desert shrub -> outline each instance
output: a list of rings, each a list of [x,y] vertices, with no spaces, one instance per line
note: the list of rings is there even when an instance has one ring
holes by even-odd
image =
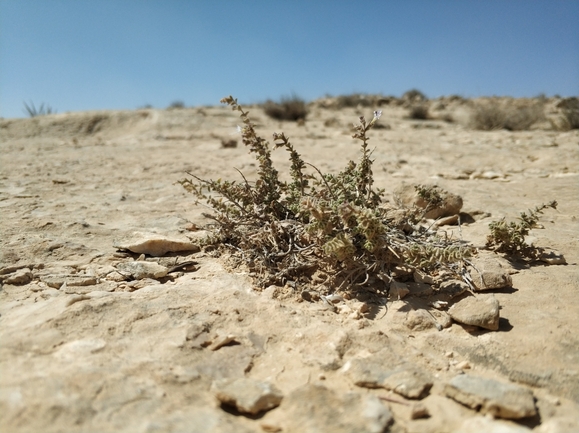
[[[428,99],[424,93],[417,89],[412,89],[407,91],[402,95],[402,99],[406,101],[411,103],[427,101]]]
[[[263,105],[263,108],[266,114],[270,117],[277,120],[287,120],[292,121],[305,120],[307,113],[307,108],[304,100],[295,95],[294,96],[281,98],[281,102],[275,102],[271,100],[266,101]]]
[[[426,120],[430,118],[428,105],[424,104],[418,104],[410,107],[408,114],[408,118],[415,120]]]
[[[566,98],[557,104],[557,108],[561,108],[561,121],[557,125],[557,129],[566,130],[579,129],[579,98],[575,97]]]
[[[185,108],[185,106],[184,102],[180,100],[175,100],[177,101],[173,101],[168,107],[168,109],[181,109]]]
[[[258,286],[266,287],[272,284],[310,287],[323,291],[367,289],[374,292],[386,292],[393,279],[417,269],[432,273],[445,269],[447,278],[460,278],[464,270],[464,262],[474,251],[473,247],[417,224],[425,209],[396,209],[383,204],[384,191],[375,187],[368,133],[377,123],[382,112],[376,111],[370,122],[361,116],[352,136],[361,144],[359,162],[349,161],[343,170],[337,174],[323,173],[316,167],[304,161],[283,132],[273,134],[274,147],[286,149],[290,163],[288,181],[282,181],[272,161],[272,146],[258,134],[248,115],[232,96],[221,100],[240,113],[242,141],[257,161],[257,180],[251,183],[240,171],[241,181],[205,180],[189,172],[190,177],[178,182],[213,211],[205,215],[213,221],[205,244],[216,246],[220,252],[228,253],[234,266],[248,266]],[[437,191],[418,186],[417,191],[434,207],[438,202]]]
[[[337,96],[337,108],[360,107],[367,107],[372,106],[375,98],[371,97],[371,96],[359,94],[355,93],[355,94],[343,95]]]
[[[474,129],[483,130],[490,130],[505,129],[513,131],[527,130],[534,124],[544,118],[544,105],[540,101],[530,104],[519,106],[512,103],[501,104],[495,100],[485,102],[479,102],[474,104],[470,120],[471,125]]]
[[[512,255],[518,255],[531,258],[535,258],[539,250],[533,246],[526,243],[525,238],[529,233],[530,229],[536,227],[539,220],[539,215],[542,214],[544,209],[549,208],[557,209],[557,201],[555,201],[535,207],[533,210],[529,210],[528,213],[522,212],[517,222],[509,222],[508,224],[504,218],[499,221],[495,222],[489,224],[490,233],[487,237],[486,247],[495,251]]]
[[[27,114],[32,118],[33,117],[41,116],[45,115],[54,114],[56,113],[56,110],[54,110],[48,105],[45,106],[44,103],[40,103],[42,104],[37,108],[35,106],[33,102],[31,101],[29,106],[26,102],[24,102],[25,112]]]

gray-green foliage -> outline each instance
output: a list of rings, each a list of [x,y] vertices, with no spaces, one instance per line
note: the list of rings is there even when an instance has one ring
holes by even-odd
[[[539,220],[539,215],[542,214],[544,209],[549,208],[557,209],[557,201],[553,201],[536,207],[527,213],[521,212],[517,222],[509,222],[508,224],[504,218],[498,221],[489,224],[490,233],[487,237],[487,247],[495,251],[512,255],[518,255],[530,258],[536,258],[537,254],[540,250],[525,242],[525,237],[528,236],[530,230],[536,226]]]
[[[352,137],[360,142],[360,158],[358,162],[349,161],[344,169],[336,174],[322,173],[314,166],[305,162],[284,133],[273,133],[273,147],[286,149],[291,164],[289,181],[282,181],[272,161],[272,145],[258,135],[248,115],[232,96],[221,100],[239,113],[243,124],[241,131],[243,143],[256,158],[258,165],[258,179],[252,183],[241,174],[242,181],[206,180],[190,173],[191,178],[180,180],[181,185],[209,206],[215,212],[207,216],[214,221],[212,241],[240,264],[248,264],[260,286],[300,283],[325,290],[367,288],[377,291],[386,291],[392,278],[419,269],[432,273],[444,268],[459,276],[464,266],[463,262],[475,249],[457,240],[442,236],[417,224],[423,209],[406,209],[401,222],[400,212],[394,213],[383,202],[384,191],[375,187],[368,131],[377,124],[381,112],[375,112],[370,122],[361,116]]]

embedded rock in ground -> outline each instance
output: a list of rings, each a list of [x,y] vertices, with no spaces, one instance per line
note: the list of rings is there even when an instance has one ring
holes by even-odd
[[[390,298],[399,300],[404,298],[410,291],[407,286],[406,283],[394,281],[390,282],[389,293]]]
[[[33,280],[33,274],[29,268],[23,268],[17,270],[13,273],[9,275],[4,279],[4,283],[7,284],[18,285],[22,285],[27,284]]]
[[[443,202],[441,206],[427,212],[424,217],[428,219],[436,219],[442,217],[455,215],[459,213],[463,205],[462,197],[457,195],[437,188],[436,190],[439,192]],[[426,209],[429,203],[418,195],[414,185],[403,185],[394,192],[396,199],[404,205],[409,208],[415,207],[419,208]]]
[[[576,413],[575,416],[570,414],[565,416],[559,417],[555,417],[545,421],[538,427],[534,431],[534,433],[575,433],[579,432],[579,418]]]
[[[452,432],[455,433],[527,433],[531,433],[530,429],[526,427],[518,425],[512,422],[496,420],[480,415],[465,420],[459,427]]]
[[[148,278],[157,279],[166,276],[168,272],[167,268],[154,262],[140,261],[135,261],[131,262],[122,262],[117,265],[117,269],[124,275],[129,275],[137,280]]]
[[[82,275],[49,275],[40,279],[49,286],[58,289],[62,287],[65,282],[67,286],[88,286],[95,285],[99,282],[96,276]]]
[[[139,254],[146,254],[157,257],[162,256],[170,252],[182,252],[186,251],[195,252],[199,251],[201,247],[187,239],[169,238],[158,234],[135,232],[131,237],[119,240],[114,240],[113,246],[121,250],[127,250]]]
[[[433,383],[430,377],[409,365],[406,361],[388,352],[388,350],[384,350],[367,358],[355,358],[347,362],[343,367],[342,372],[346,373],[355,385],[367,388],[384,388],[395,392],[407,398],[417,399],[425,396],[433,385]]]
[[[246,378],[239,379],[222,379],[213,382],[211,389],[217,399],[224,405],[235,407],[239,412],[253,414],[257,414],[261,412],[266,411],[278,406],[283,398],[283,393],[273,385],[269,383]]]
[[[382,386],[387,389],[395,392],[407,398],[414,399],[418,399],[424,397],[429,391],[433,384],[432,380],[425,374],[415,369],[409,368],[394,372],[394,373],[384,379]]]
[[[484,256],[472,259],[472,265],[470,272],[476,290],[480,291],[513,287],[512,286],[512,279],[507,266],[503,264],[495,257]]]
[[[468,325],[475,326],[495,331],[499,329],[500,307],[498,300],[492,295],[480,295],[475,297],[468,297],[453,305],[448,312],[452,319],[460,323]]]
[[[453,377],[445,386],[444,391],[447,396],[473,409],[478,410],[483,414],[489,414],[496,417],[511,419],[518,419],[536,415],[536,411],[533,394],[529,389],[509,383],[505,383],[490,379],[464,374]]]
[[[417,331],[421,331],[434,328],[437,328],[437,323],[430,313],[425,310],[419,309],[421,310],[410,310],[407,315],[404,323],[410,330]]]
[[[278,431],[308,433],[321,432],[344,433],[383,433],[393,420],[391,412],[376,396],[351,392],[340,394],[321,385],[307,384],[296,389],[286,396],[277,410],[272,414],[272,418],[268,418],[262,424],[262,428],[267,424],[268,431]]]

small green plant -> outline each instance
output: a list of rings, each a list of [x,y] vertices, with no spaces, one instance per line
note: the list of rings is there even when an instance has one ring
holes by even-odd
[[[34,117],[52,114],[56,114],[56,110],[54,110],[48,105],[45,106],[44,103],[41,103],[40,107],[36,108],[33,102],[31,101],[29,106],[26,102],[24,102],[25,112],[27,114],[32,118]]]
[[[275,102],[271,100],[266,101],[263,105],[263,108],[266,114],[270,117],[277,120],[286,120],[293,121],[304,120],[307,116],[307,108],[304,100],[293,94],[290,98],[285,97],[279,102]]]
[[[408,274],[408,268],[434,273],[443,268],[451,271],[449,275],[460,276],[466,259],[474,253],[474,248],[416,224],[420,210],[405,210],[403,221],[383,203],[384,190],[375,187],[368,133],[377,123],[382,113],[376,110],[370,122],[362,116],[354,127],[353,137],[361,144],[359,162],[349,161],[344,169],[337,174],[321,173],[319,169],[304,161],[284,133],[273,133],[274,147],[287,150],[290,163],[289,181],[282,181],[272,161],[272,149],[268,141],[259,136],[248,114],[232,96],[221,100],[239,113],[243,124],[240,130],[244,144],[257,160],[257,181],[249,181],[240,171],[241,181],[206,180],[188,172],[191,177],[178,182],[214,212],[205,215],[215,222],[206,243],[217,245],[221,252],[228,252],[235,265],[248,265],[259,286],[297,284],[323,291],[367,289],[374,291],[387,291],[393,278]],[[421,192],[432,207],[440,200],[435,191],[422,187]]]
[[[555,201],[535,207],[533,210],[529,210],[528,213],[522,212],[517,222],[509,222],[508,224],[504,218],[499,221],[495,222],[489,224],[490,233],[487,237],[486,247],[495,251],[512,255],[517,255],[529,258],[536,258],[538,252],[537,248],[525,242],[525,238],[529,233],[532,228],[536,227],[539,220],[539,215],[542,214],[544,209],[549,208],[557,209],[557,201]]]

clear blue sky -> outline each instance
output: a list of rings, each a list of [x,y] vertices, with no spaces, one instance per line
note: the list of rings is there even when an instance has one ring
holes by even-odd
[[[236,0],[0,0],[0,117],[24,117],[23,102],[48,103],[59,112],[98,109],[132,109],[148,104],[162,108],[179,99],[187,105],[217,105],[220,98],[231,93],[245,104],[296,93],[307,101],[327,94],[378,93],[397,95],[416,87],[430,97],[458,94],[469,97],[485,95],[535,96],[539,94],[570,96],[579,94],[579,0]]]

